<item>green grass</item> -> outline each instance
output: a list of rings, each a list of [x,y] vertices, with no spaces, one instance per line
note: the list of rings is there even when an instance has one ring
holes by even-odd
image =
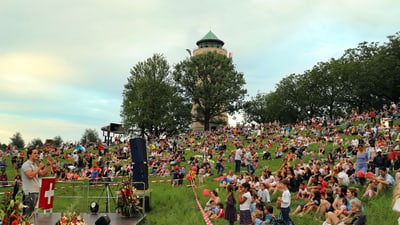
[[[199,209],[196,203],[192,187],[187,187],[188,181],[185,179],[183,186],[171,187],[170,182],[153,182],[151,181],[162,179],[171,179],[171,177],[159,177],[149,176],[149,190],[151,190],[151,197],[150,210],[141,224],[161,225],[170,224],[205,224]],[[89,212],[88,202],[95,201],[99,202],[100,206],[100,212],[105,212],[106,194],[105,186],[99,186],[88,185],[88,181],[80,181],[78,182],[72,182],[57,183],[56,195],[56,199],[54,203],[54,212],[65,212],[72,208],[82,212]],[[391,209],[392,203],[392,190],[389,190],[371,200],[363,200],[363,203],[369,224],[393,225],[397,223],[397,217]],[[212,190],[218,188],[221,199],[224,203],[227,196],[226,191],[222,188],[217,187],[220,184],[212,179],[216,176],[205,177],[205,184],[198,186],[197,192],[201,205],[204,206],[209,197],[202,196],[202,190],[207,189]],[[297,224],[321,225],[324,219],[322,215],[316,215],[312,214],[301,217],[293,215],[292,220]],[[260,175],[261,168],[268,166],[274,171],[280,167],[282,159],[267,160],[260,160],[256,174]],[[7,172],[9,180],[12,180],[16,173],[15,169],[8,167]],[[110,185],[110,193],[115,195],[120,186],[117,185]],[[217,219],[212,221],[214,225],[228,224],[224,219]],[[226,172],[234,168],[234,162],[227,163]],[[115,210],[115,203],[112,199],[109,201],[111,212]],[[0,192],[13,191],[11,187],[2,187]],[[185,151],[185,157],[188,158],[195,153],[189,151]],[[272,196],[272,201],[274,205],[276,198],[282,194],[278,193]],[[292,211],[298,205],[299,201],[292,201]],[[310,145],[309,150],[317,151],[317,145]],[[228,143],[228,153],[234,149],[232,145]],[[359,197],[365,192],[360,186]],[[308,157],[303,157],[307,163]],[[116,179],[120,183],[123,179]],[[275,209],[275,214],[280,213]],[[328,144],[327,149],[332,148]],[[248,140],[245,144],[249,144]],[[186,165],[185,161],[182,165]],[[295,162],[290,165],[294,165]],[[187,166],[187,172],[189,167]]]

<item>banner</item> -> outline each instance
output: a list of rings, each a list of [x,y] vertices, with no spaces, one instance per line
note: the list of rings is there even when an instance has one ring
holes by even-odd
[[[51,177],[44,177],[46,178],[42,178],[42,182],[41,187],[39,199],[39,208],[44,210],[51,209],[53,208],[54,194],[56,179],[57,178]]]

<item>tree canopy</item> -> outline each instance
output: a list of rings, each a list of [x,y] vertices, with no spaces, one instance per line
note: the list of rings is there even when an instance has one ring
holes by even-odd
[[[190,120],[190,104],[177,90],[173,83],[169,65],[165,58],[159,54],[155,54],[143,62],[139,62],[131,69],[130,76],[123,92],[123,99],[121,115],[125,128],[140,128],[142,134],[148,132],[157,134],[164,131],[173,132],[188,127]]]
[[[225,113],[232,113],[242,108],[244,97],[247,92],[244,88],[245,82],[243,74],[236,71],[235,67],[232,62],[232,59],[215,52],[209,52],[204,54],[200,54],[189,58],[179,63],[175,66],[174,79],[178,85],[179,89],[194,105],[195,114],[192,119],[197,122],[204,124],[204,130],[209,130],[211,123],[222,123],[217,119]]]
[[[18,132],[14,134],[13,137],[10,138],[12,146],[14,146],[18,149],[23,149],[25,145],[25,143],[20,132]]]
[[[56,136],[53,138],[55,146],[57,147],[61,147],[62,143],[63,145],[63,141],[61,137],[62,136]]]
[[[35,138],[28,144],[28,148],[32,147],[35,148],[39,148],[39,149],[43,147],[43,143],[41,139],[39,138]]]
[[[299,119],[302,120],[308,117],[317,117],[336,118],[345,115],[349,115],[351,111],[355,110],[360,113],[367,110],[380,108],[389,101],[397,102],[400,97],[400,31],[394,35],[388,37],[389,42],[383,44],[362,42],[355,48],[346,50],[342,56],[337,59],[331,59],[327,62],[320,62],[311,69],[306,71],[302,74],[292,74],[282,79],[277,85],[275,91],[267,94],[259,94],[246,103],[245,112],[245,118],[259,122],[270,122],[274,120],[280,120],[283,122],[294,122]],[[256,106],[263,109],[253,108]]]
[[[94,129],[86,129],[80,140],[81,144],[88,144],[92,142],[98,142],[100,140],[98,132]]]

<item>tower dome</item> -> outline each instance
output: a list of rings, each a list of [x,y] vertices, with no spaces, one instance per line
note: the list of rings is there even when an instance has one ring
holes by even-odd
[[[224,42],[217,37],[212,31],[209,31],[201,40],[197,41],[196,45],[200,48],[210,48],[208,47],[215,48],[222,48],[224,44]]]

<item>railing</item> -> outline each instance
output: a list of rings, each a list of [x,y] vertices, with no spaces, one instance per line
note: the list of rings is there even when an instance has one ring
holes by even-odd
[[[60,211],[62,212],[66,210],[66,208],[71,208],[71,210],[75,210],[79,212],[85,212],[89,209],[88,205],[85,205],[85,201],[83,201],[87,196],[86,190],[85,186],[86,186],[85,182],[81,181],[56,181],[55,191],[56,197],[53,206],[54,211]],[[59,206],[59,204],[54,204],[60,202],[60,198],[63,203]],[[59,209],[58,207],[63,207]],[[70,205],[69,207],[68,202]]]
[[[55,191],[56,197],[54,202],[52,212],[65,212],[69,210],[73,210],[84,213],[85,212],[90,212],[90,204],[95,201],[99,206],[98,213],[115,213],[117,204],[118,193],[124,182],[96,182],[94,183],[82,181],[56,181]],[[145,190],[136,190],[135,192],[141,200],[142,215],[144,218],[147,209],[149,209],[151,201],[152,195],[152,189],[147,189]],[[12,194],[14,188],[13,181],[0,181],[0,195],[8,194]],[[144,182],[133,182],[133,186],[140,186],[144,187]],[[22,195],[22,189],[20,186],[18,195]]]

